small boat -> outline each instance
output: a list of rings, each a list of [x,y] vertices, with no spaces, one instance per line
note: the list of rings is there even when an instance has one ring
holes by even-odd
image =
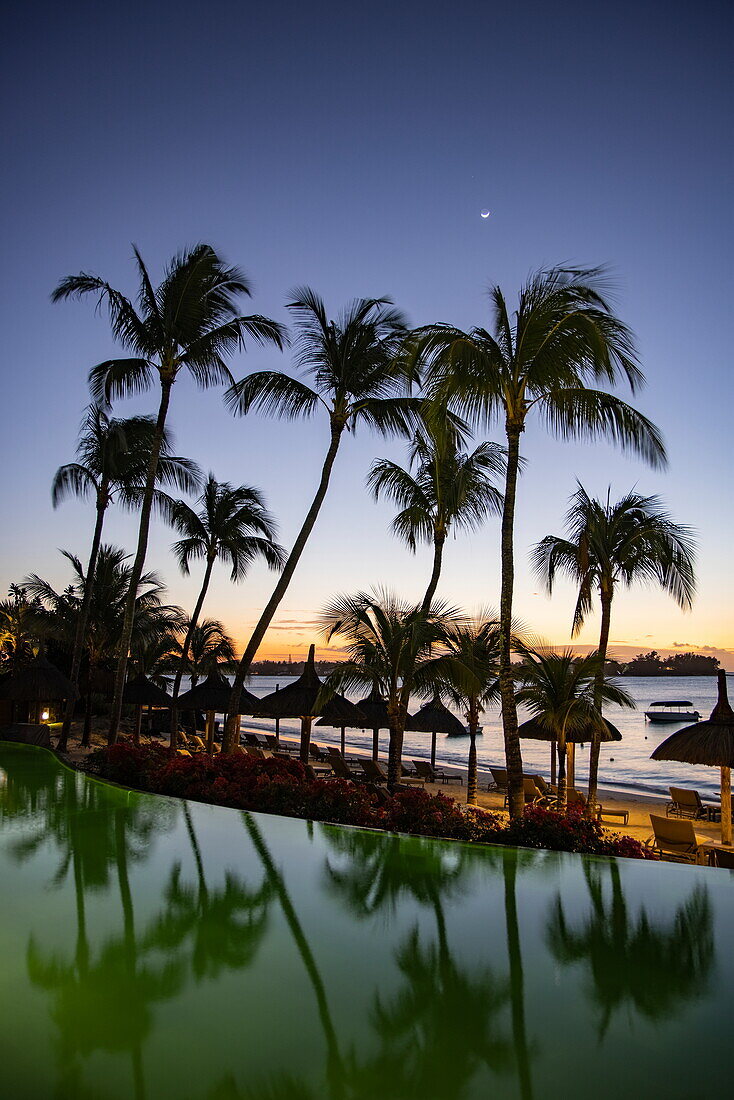
[[[645,711],[645,718],[651,722],[696,722],[701,718],[701,714],[693,708],[692,702],[687,700],[666,700],[651,703],[649,710]]]

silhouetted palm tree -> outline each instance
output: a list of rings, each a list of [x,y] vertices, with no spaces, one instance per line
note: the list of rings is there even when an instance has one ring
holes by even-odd
[[[502,495],[492,483],[492,478],[504,471],[504,448],[486,441],[469,454],[461,451],[465,441],[454,425],[429,421],[416,435],[410,448],[410,468],[406,469],[387,459],[376,460],[369,473],[367,484],[377,500],[380,495],[388,496],[400,509],[392,524],[393,532],[414,552],[419,541],[433,544],[433,569],[421,606],[425,612],[432,602],[439,582],[445,540],[453,529],[472,531],[478,529],[487,516],[502,512]]]
[[[31,660],[45,629],[45,619],[42,606],[37,598],[29,599],[27,591],[22,585],[12,584],[9,590],[8,598],[0,601],[0,653],[2,660],[0,667],[1,672],[13,672]]]
[[[445,655],[436,658],[434,669],[443,681],[445,692],[453,704],[465,714],[470,741],[467,777],[467,804],[477,804],[477,768],[476,739],[481,715],[489,702],[497,700],[499,693],[498,679],[499,663],[499,625],[495,616],[485,613],[471,621],[450,626],[444,637]]]
[[[188,371],[202,388],[233,381],[225,359],[244,345],[247,335],[260,344],[271,343],[282,348],[283,334],[279,324],[262,316],[241,316],[236,309],[239,296],[251,294],[249,283],[241,270],[227,266],[210,245],[199,244],[172,258],[156,290],[137,248],[134,252],[139,279],[138,306],[100,277],[86,273],[64,278],[52,293],[52,301],[91,294],[108,310],[113,336],[132,357],[108,360],[93,368],[89,377],[94,398],[109,403],[111,399],[147,390],[158,376],[160,399],[142,497],[137,547],[130,575],[130,586],[121,637],[108,743],[115,743],[119,724],[138,582],[144,567],[159,458],[173,385],[182,371]]]
[[[168,520],[182,537],[172,548],[183,575],[188,575],[191,560],[204,560],[205,566],[200,591],[190,619],[172,691],[174,704],[171,709],[171,747],[175,748],[178,718],[176,704],[192,638],[197,626],[215,563],[221,561],[231,567],[230,577],[233,583],[243,580],[252,562],[261,557],[272,570],[282,568],[286,553],[275,543],[276,525],[266,508],[260,491],[254,487],[244,486],[234,487],[226,482],[218,483],[210,473],[198,502],[198,512],[182,500],[174,501],[168,512]]]
[[[228,673],[234,668],[236,658],[233,640],[226,632],[221,621],[205,618],[191,632],[187,655],[184,662],[184,675],[189,676],[191,688],[212,672],[217,671]],[[175,643],[172,648],[178,662],[181,662],[182,643]],[[183,629],[188,634],[187,624],[189,620],[184,620]]]
[[[71,495],[84,500],[91,496],[95,501],[96,517],[86,572],[86,576],[94,576],[107,509],[114,500],[126,507],[135,507],[140,504],[155,434],[155,421],[153,417],[140,416],[124,419],[111,419],[104,409],[93,403],[87,409],[81,427],[77,450],[78,461],[60,467],[55,474],[52,486],[52,501],[55,508]],[[157,483],[176,487],[191,493],[198,487],[200,478],[197,466],[189,460],[171,455],[169,432],[163,432],[156,478]],[[77,687],[92,594],[92,586],[87,586],[77,620],[69,678]],[[70,697],[66,705],[63,724],[57,747],[61,751],[65,751],[74,710],[74,699]],[[161,494],[154,494],[154,502],[161,499]]]
[[[511,631],[514,577],[514,517],[520,457],[520,438],[534,409],[560,438],[608,438],[635,452],[654,465],[664,465],[665,451],[658,431],[650,421],[617,396],[590,387],[589,383],[627,381],[634,391],[643,381],[630,330],[614,315],[606,298],[601,269],[569,270],[557,267],[535,273],[521,290],[518,308],[511,320],[502,290],[496,285],[491,292],[495,319],[494,334],[480,327],[468,332],[440,323],[418,331],[411,361],[415,366],[423,366],[429,397],[470,418],[503,418],[507,440],[507,467],[502,520],[500,622],[501,626],[500,687],[511,815],[520,817],[524,807],[521,757],[511,658]]]
[[[600,659],[597,653],[581,656],[566,648],[559,652],[547,647],[518,646],[522,659],[515,667],[515,675],[520,684],[516,694],[516,701],[525,707],[552,736],[558,747],[558,800],[564,806],[566,801],[566,778],[565,755],[567,734],[579,732],[586,734],[602,725],[602,711],[595,701],[598,695],[605,701],[620,706],[634,708],[634,700],[613,681],[603,678],[600,687],[596,682]]]
[[[673,597],[682,609],[691,608],[695,587],[695,552],[691,529],[673,522],[657,496],[643,496],[633,491],[615,503],[592,498],[579,482],[566,517],[569,539],[548,535],[533,548],[531,560],[537,576],[551,594],[557,572],[567,576],[579,587],[573,622],[573,634],[578,634],[593,606],[594,594],[598,594],[601,614],[599,653],[601,660],[596,673],[595,703],[598,710],[602,709],[602,685],[610,631],[612,602],[617,586],[629,587],[636,583],[656,584]],[[588,797],[590,813],[596,801],[600,741],[595,734],[591,744]]]
[[[327,687],[340,691],[376,688],[386,701],[389,720],[388,782],[391,788],[400,782],[402,746],[411,694],[431,695],[441,686],[431,662],[449,627],[462,620],[459,612],[442,604],[436,604],[426,612],[386,591],[337,596],[321,615],[321,622],[329,640],[338,635],[343,640],[348,657],[326,680]]]
[[[238,719],[241,691],[251,663],[285,594],[325,499],[334,463],[344,431],[354,431],[363,424],[385,435],[408,434],[416,424],[420,401],[405,395],[404,375],[394,359],[406,332],[405,321],[388,299],[361,299],[351,304],[337,320],[329,320],[323,300],[311,288],[297,288],[288,304],[296,319],[297,363],[312,377],[313,387],[282,372],[270,371],[254,373],[233,386],[226,397],[231,407],[240,415],[255,409],[287,419],[311,415],[323,408],[328,416],[330,437],[318,488],[273,592],[258,621],[243,654],[234,680],[224,748],[233,746],[239,733]]]

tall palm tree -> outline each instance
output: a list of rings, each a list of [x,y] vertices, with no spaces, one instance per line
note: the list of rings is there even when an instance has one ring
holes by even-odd
[[[612,504],[608,492],[606,502],[593,499],[579,482],[566,516],[568,539],[548,535],[534,547],[531,558],[535,573],[551,595],[557,572],[566,575],[579,587],[572,627],[574,636],[579,632],[593,607],[594,593],[598,593],[601,616],[599,651],[600,662],[596,672],[595,705],[601,711],[604,668],[610,632],[612,602],[617,586],[629,587],[636,583],[657,584],[685,610],[691,607],[695,589],[695,544],[690,528],[674,523],[657,496],[644,496],[633,491]],[[590,812],[596,801],[600,741],[596,734],[591,742],[588,799]]]
[[[434,598],[441,572],[444,543],[452,529],[475,531],[488,515],[501,513],[502,495],[492,482],[493,477],[504,472],[504,448],[487,441],[468,454],[461,449],[465,441],[454,426],[429,420],[411,442],[409,470],[387,459],[376,460],[369,473],[367,483],[376,500],[381,494],[390,497],[400,509],[392,524],[393,531],[414,553],[419,540],[433,545],[433,569],[421,606],[426,612]]]
[[[467,779],[467,804],[477,804],[477,765],[476,742],[480,718],[487,704],[498,698],[499,644],[499,625],[495,616],[483,612],[474,620],[452,625],[447,631],[444,638],[445,654],[436,658],[434,669],[444,681],[446,693],[455,706],[465,713],[470,740]]]
[[[516,693],[516,701],[525,706],[556,741],[559,756],[558,789],[559,802],[564,806],[566,799],[566,775],[565,760],[566,736],[571,733],[592,731],[598,738],[602,720],[601,708],[596,702],[597,698],[620,706],[634,708],[635,704],[630,695],[612,681],[604,678],[604,665],[597,653],[581,656],[566,648],[559,652],[547,647],[532,647],[520,645],[518,649],[523,659],[514,671],[520,686]],[[600,665],[602,670],[601,686],[596,685]]]
[[[107,509],[115,499],[127,508],[139,505],[144,488],[147,470],[155,434],[154,417],[138,416],[125,419],[112,418],[98,403],[88,405],[81,425],[77,451],[77,462],[66,464],[57,470],[52,485],[52,500],[54,508],[71,495],[84,500],[91,496],[95,500],[96,518],[86,572],[86,576],[94,576]],[[171,455],[170,434],[165,430],[161,443],[156,479],[157,484],[174,485],[187,492],[194,492],[201,478],[196,464],[187,459]],[[92,586],[87,586],[77,620],[69,678],[77,687],[92,594]],[[58,748],[65,752],[74,711],[74,701],[72,697],[67,701]],[[163,498],[156,489],[154,503]]]
[[[443,604],[435,605],[426,612],[389,592],[376,591],[336,597],[324,611],[320,619],[329,640],[337,635],[343,639],[348,657],[326,680],[327,687],[340,691],[376,688],[386,701],[389,721],[388,783],[391,789],[400,781],[402,746],[411,694],[431,695],[441,686],[431,662],[448,629],[462,620],[459,613]]]
[[[128,563],[128,557],[121,548],[102,544],[99,550],[94,576],[91,582],[80,560],[68,551],[61,551],[73,568],[73,581],[67,588],[59,592],[47,581],[32,573],[25,582],[27,589],[45,610],[48,633],[71,651],[76,636],[78,620],[88,587],[92,589],[83,651],[87,659],[87,697],[82,745],[86,746],[90,743],[91,697],[95,672],[104,666],[108,667],[118,652],[132,567]],[[180,608],[162,603],[166,588],[157,573],[148,571],[139,578],[136,597],[130,646],[132,653],[181,627],[183,614]]]
[[[297,347],[296,362],[313,379],[313,387],[280,371],[255,372],[229,389],[226,399],[233,410],[242,416],[253,409],[288,419],[312,415],[321,407],[328,415],[330,438],[317,490],[272,594],[257,623],[242,656],[233,686],[224,747],[232,749],[238,734],[238,709],[244,680],[267,629],[289,585],[327,493],[332,470],[344,430],[354,432],[362,423],[385,435],[408,434],[416,424],[421,402],[405,395],[404,372],[395,357],[406,333],[405,319],[387,298],[358,300],[349,305],[337,320],[329,320],[323,300],[308,287],[297,289],[287,304],[296,319]]]
[[[251,563],[261,557],[272,570],[282,568],[286,552],[274,541],[277,531],[275,522],[265,506],[261,491],[249,486],[235,487],[226,482],[218,483],[211,473],[197,502],[199,506],[197,511],[182,500],[174,501],[169,513],[169,521],[182,537],[172,548],[183,575],[188,575],[191,560],[203,560],[205,565],[200,592],[191,616],[172,690],[173,704],[171,711],[171,747],[175,748],[177,725],[176,703],[192,637],[198,623],[215,564],[218,560],[231,566],[230,576],[233,584],[243,580]]]
[[[201,388],[234,381],[224,360],[244,345],[247,335],[260,344],[272,343],[282,348],[284,335],[278,323],[261,316],[241,316],[236,309],[239,295],[250,295],[250,284],[241,270],[227,266],[210,245],[200,243],[172,258],[156,290],[138,249],[134,251],[139,279],[138,306],[100,277],[83,272],[63,279],[52,294],[53,301],[90,294],[97,298],[97,306],[107,308],[114,337],[132,357],[104,361],[93,368],[89,375],[93,397],[108,404],[111,399],[148,390],[157,376],[160,387],[160,400],[142,495],[137,546],[130,577],[130,583],[120,644],[108,743],[115,743],[119,724],[138,581],[144,568],[156,478],[172,388],[181,371],[188,371]]]
[[[520,438],[534,409],[560,438],[609,439],[638,454],[652,465],[663,466],[666,453],[658,430],[648,419],[615,395],[590,387],[595,381],[613,385],[625,379],[633,391],[644,381],[636,360],[633,337],[627,326],[613,314],[605,289],[602,269],[573,270],[556,267],[534,273],[520,292],[518,308],[512,318],[499,285],[490,290],[494,311],[494,334],[481,327],[466,332],[444,323],[418,330],[408,364],[416,373],[422,368],[430,397],[450,406],[461,415],[489,420],[503,417],[507,442],[507,463],[502,520],[500,622],[501,627],[500,688],[511,816],[523,815],[522,765],[511,660],[511,631],[514,578],[514,519],[520,456]]]

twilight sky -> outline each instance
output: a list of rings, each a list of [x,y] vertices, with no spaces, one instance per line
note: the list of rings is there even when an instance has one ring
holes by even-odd
[[[3,174],[2,384],[5,451],[0,538],[0,591],[32,570],[62,586],[69,576],[57,547],[86,556],[93,517],[91,507],[73,502],[51,509],[49,487],[56,466],[72,460],[90,367],[115,352],[105,317],[94,315],[91,301],[51,306],[49,293],[62,276],[85,268],[133,294],[132,241],[158,277],[173,252],[204,239],[245,269],[256,290],[246,310],[286,319],[283,300],[293,285],[311,284],[335,312],[352,297],[390,294],[415,325],[443,319],[466,327],[489,322],[486,287],[499,282],[511,301],[531,268],[562,261],[610,265],[618,281],[617,311],[635,330],[648,385],[635,403],[662,428],[669,450],[670,470],[658,473],[604,445],[558,444],[534,421],[526,432],[517,519],[517,614],[555,644],[568,643],[573,591],[561,584],[549,601],[527,569],[527,549],[547,532],[557,533],[577,476],[593,493],[659,492],[676,518],[698,529],[700,591],[691,615],[657,592],[635,589],[615,602],[611,649],[621,655],[651,648],[709,647],[734,670],[732,471],[732,377],[726,333],[731,312],[731,9],[729,3],[498,3],[248,4],[214,3],[16,5],[6,18],[1,76],[6,107]],[[405,445],[364,434],[345,439],[325,508],[261,655],[299,655],[316,635],[313,620],[331,594],[382,584],[414,599],[422,595],[431,566],[428,548],[413,557],[388,534],[391,508],[367,499],[363,479],[374,456],[403,457]],[[289,546],[313,493],[329,436],[323,419],[295,424],[229,416],[217,391],[201,392],[184,376],[174,388],[170,419],[178,449],[224,480],[261,486]],[[468,609],[498,603],[499,527],[493,519],[478,534],[448,543],[440,595]],[[273,577],[258,566],[237,589],[219,569],[204,613],[222,618],[241,644],[269,593]],[[147,564],[163,571],[173,600],[191,608],[200,577],[182,580],[168,551],[172,533],[156,523]],[[264,366],[289,367],[288,356],[254,350],[231,363],[236,378]],[[130,516],[110,514],[107,539],[133,549],[135,526]],[[115,409],[117,414],[156,410],[156,392]],[[579,641],[594,644],[598,622],[591,618]]]

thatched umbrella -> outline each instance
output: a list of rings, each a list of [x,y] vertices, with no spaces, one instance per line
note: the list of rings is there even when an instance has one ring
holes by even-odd
[[[179,696],[177,703],[179,708],[204,711],[206,715],[206,734],[207,752],[213,753],[214,719],[216,713],[227,714],[231,692],[231,685],[225,676],[214,668],[204,681]],[[261,701],[243,687],[240,700],[241,713],[251,714]]]
[[[147,706],[149,717],[152,707],[170,707],[172,700],[167,693],[142,674],[140,674],[126,682],[123,692],[123,703],[136,705],[136,714],[133,735],[133,744],[139,744],[143,706]]]
[[[364,728],[365,717],[355,705],[339,694],[333,694],[327,703],[317,704],[324,687],[315,670],[315,646],[311,645],[303,673],[292,683],[260,700],[254,714],[259,717],[278,718],[301,718],[301,730],[300,757],[304,763],[308,763],[312,720],[325,712],[328,704],[331,725]]]
[[[521,738],[547,741],[551,742],[551,783],[556,784],[556,766],[557,738],[553,731],[546,727],[536,715],[519,726],[518,733]],[[575,744],[591,741],[593,731],[589,725],[581,729],[570,729],[565,732],[565,740],[568,750],[568,785],[573,787],[575,780]],[[602,719],[604,728],[599,740],[603,743],[622,741],[622,736],[619,730],[610,722],[606,719]]]
[[[37,655],[26,667],[4,677],[0,686],[0,696],[13,702],[27,702],[35,705],[35,717],[37,720],[45,704],[72,699],[76,700],[79,696],[78,690],[66,676],[48,660],[43,652],[39,651]]]
[[[432,733],[431,752],[431,766],[435,768],[436,744],[436,736],[438,732],[444,733],[450,736],[466,735],[466,729],[459,719],[436,696],[431,700],[422,706],[413,717],[406,721],[406,731]]]
[[[357,705],[367,718],[367,724],[365,728],[371,729],[373,734],[372,758],[378,760],[379,751],[379,729],[385,729],[389,730],[390,726],[388,710],[386,701],[376,688],[373,688],[369,696],[357,702]],[[407,715],[407,721],[411,719],[411,715]]]
[[[731,768],[734,764],[734,713],[727,699],[726,672],[720,669],[717,674],[718,680],[718,700],[708,720],[687,726],[675,732],[658,746],[650,756],[655,760],[676,761],[720,767],[721,801],[721,843],[731,847],[732,841],[731,785]]]
[[[359,704],[355,705],[359,713],[358,717],[354,715],[351,721],[345,721],[346,711],[342,703],[348,702],[343,696],[336,694],[326,703],[321,712],[321,716],[316,723],[317,726],[324,727],[340,728],[341,736],[341,753],[345,755],[345,731],[346,727],[364,729],[367,723],[367,717]]]

